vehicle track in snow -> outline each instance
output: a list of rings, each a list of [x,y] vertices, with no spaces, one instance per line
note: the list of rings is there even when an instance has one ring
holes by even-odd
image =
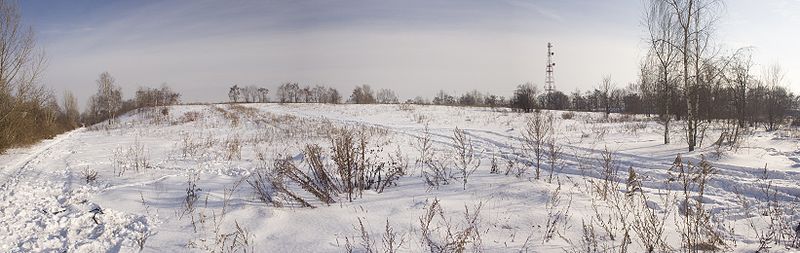
[[[2,185],[0,185],[0,192],[4,192],[13,191],[16,186],[24,175],[26,171],[30,170],[30,165],[47,156],[51,152],[53,148],[70,138],[75,134],[84,131],[84,128],[80,128],[66,133],[61,134],[52,139],[46,141],[30,148],[30,153],[23,156],[19,156],[11,162],[3,166],[0,170],[0,181],[2,181]]]
[[[0,179],[3,183],[0,188],[0,224],[0,252],[114,252],[133,244],[133,238],[148,231],[150,225],[146,217],[101,207],[90,200],[97,193],[91,186],[80,184],[80,177],[76,175],[72,168],[75,164],[74,157],[77,148],[85,144],[82,140],[84,129],[78,129],[60,135],[26,149],[22,149],[23,153],[14,154],[8,162],[0,167]],[[98,216],[92,212],[96,209],[102,211]]]

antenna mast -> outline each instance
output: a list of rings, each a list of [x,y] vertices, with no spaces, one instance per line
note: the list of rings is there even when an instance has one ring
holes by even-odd
[[[546,70],[545,89],[547,93],[547,103],[548,108],[552,108],[553,102],[552,96],[552,92],[555,91],[555,83],[553,73],[553,69],[555,65],[552,58],[554,54],[552,50],[553,44],[548,41],[547,48],[547,63]]]

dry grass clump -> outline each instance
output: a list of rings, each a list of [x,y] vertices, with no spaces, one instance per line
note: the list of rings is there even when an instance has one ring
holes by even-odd
[[[691,162],[683,162],[682,156],[678,155],[669,171],[670,179],[671,182],[677,182],[681,196],[679,199],[679,205],[678,212],[681,217],[676,222],[681,235],[683,248],[692,252],[696,252],[706,250],[720,250],[728,246],[725,242],[726,238],[722,231],[718,230],[715,223],[716,221],[710,212],[704,207],[704,197],[707,184],[712,177],[717,173],[717,169],[715,168],[703,157],[699,163],[695,164]]]
[[[194,122],[202,118],[203,115],[199,112],[195,111],[189,111],[180,116],[177,121],[173,123],[173,125],[189,123],[190,122]]]
[[[240,139],[238,135],[234,134],[234,135],[228,137],[224,143],[225,149],[225,159],[229,161],[232,160],[240,160],[241,158],[241,154],[242,144]]]
[[[133,170],[138,173],[140,171],[151,167],[149,160],[149,152],[137,138],[128,148],[119,147],[113,151],[112,162],[114,166],[114,173],[121,177],[127,170]]]
[[[232,112],[221,107],[217,105],[213,105],[213,110],[220,114],[227,120],[231,123],[231,126],[235,127],[239,126],[240,121],[240,117],[239,114]]]
[[[450,154],[438,154],[436,150],[432,148],[431,137],[429,130],[426,126],[423,136],[418,138],[415,147],[420,153],[420,157],[416,163],[423,166],[422,175],[428,186],[434,188],[450,184],[450,180],[460,180],[465,191],[470,177],[477,169],[481,163],[481,157],[482,153],[476,150],[472,140],[465,131],[456,127],[451,138],[452,144],[452,149]]]
[[[215,148],[218,140],[211,135],[196,137],[189,133],[182,133],[180,139],[176,145],[178,150],[177,152],[184,158],[195,157],[199,157],[208,154],[212,151],[214,146]]]
[[[228,104],[228,110],[229,110],[233,113],[239,114],[249,118],[258,118],[259,116],[259,110],[255,108],[251,107],[244,106],[240,104]]]
[[[297,167],[290,157],[284,157],[275,161],[275,171],[281,178],[285,178],[295,183],[305,191],[313,195],[325,204],[335,203],[333,196],[337,193],[336,188],[332,187],[332,181],[327,177],[311,177],[303,170]],[[324,168],[319,168],[323,171],[324,171]],[[324,178],[322,181],[319,179]]]
[[[276,207],[283,207],[283,202],[277,200],[276,198],[279,193],[278,191],[284,189],[282,180],[268,166],[266,161],[262,155],[259,155],[259,165],[252,172],[247,181],[253,190],[258,200],[264,203],[272,205]]]
[[[189,185],[187,189],[186,204],[186,210],[182,213],[180,217],[188,214],[191,218],[191,224],[198,237],[189,241],[187,246],[209,252],[256,252],[254,246],[255,235],[235,220],[231,223],[226,221],[230,206],[234,193],[244,180],[237,181],[230,187],[226,187],[222,193],[221,208],[209,207],[209,194],[205,194],[204,205],[200,206],[198,202],[200,198],[199,192],[201,191],[196,185],[197,179],[196,175],[190,176]]]
[[[574,118],[575,114],[574,112],[568,111],[569,112],[564,112],[561,114],[561,118],[565,120],[569,120]]]
[[[390,224],[387,218],[384,228],[383,234],[380,234],[381,244],[376,243],[376,236],[371,233],[365,224],[365,220],[358,216],[357,220],[357,224],[354,229],[358,232],[358,236],[349,237],[345,237],[345,243],[343,246],[346,252],[356,252],[377,253],[381,252],[386,253],[391,253],[400,252],[400,249],[406,241],[405,234],[398,233]],[[359,246],[354,244],[359,241]]]
[[[465,206],[463,220],[458,224],[454,223],[452,218],[447,216],[438,199],[434,199],[425,209],[424,214],[419,218],[421,235],[423,244],[430,252],[466,252],[469,248],[477,252],[481,252],[482,244],[480,226],[480,214],[482,206],[482,202],[472,208]]]
[[[554,238],[555,234],[566,229],[570,216],[569,210],[570,210],[572,203],[572,196],[571,194],[565,205],[561,193],[561,184],[559,181],[557,188],[549,194],[548,200],[546,204],[547,214],[547,219],[545,223],[543,241],[547,242]]]
[[[266,162],[262,163],[251,175],[248,182],[253,189],[260,201],[277,207],[290,206],[308,207],[312,208],[316,207],[301,194],[297,193],[296,188],[300,188],[305,192],[310,193],[315,198],[325,204],[336,203],[334,197],[337,192],[334,190],[330,190],[322,183],[309,176],[302,169],[298,168],[290,156],[282,156],[274,160],[271,167],[266,166]]]
[[[800,214],[800,210],[797,203],[781,201],[780,193],[778,189],[774,184],[773,180],[769,178],[769,171],[765,164],[763,173],[756,183],[759,194],[766,197],[766,199],[749,199],[737,191],[737,197],[742,207],[747,225],[753,233],[759,244],[758,252],[767,252],[774,247],[783,247],[787,249],[800,249],[800,223],[794,217]]]

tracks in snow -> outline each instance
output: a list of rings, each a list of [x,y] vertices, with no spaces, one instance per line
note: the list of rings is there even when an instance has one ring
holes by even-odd
[[[13,191],[16,186],[29,168],[31,163],[36,161],[42,158],[42,156],[50,152],[53,148],[69,138],[76,133],[84,131],[84,128],[80,128],[66,133],[61,134],[52,139],[43,142],[30,148],[30,154],[19,157],[10,163],[4,166],[0,170],[0,181],[3,183],[0,186],[0,192],[4,192]]]
[[[708,186],[717,191],[707,191],[707,195],[730,202],[737,202],[736,193],[749,198],[764,199],[760,187],[763,182],[759,180],[763,172],[763,168],[758,168],[711,162],[718,171],[717,175],[708,182]],[[667,190],[676,190],[678,186],[666,184],[670,176],[668,171],[677,155],[687,153],[678,150],[666,151],[659,155],[647,156],[621,151],[615,152],[616,163],[621,173],[626,173],[628,167],[632,167],[643,176],[642,181],[644,189],[648,191]],[[519,154],[522,150],[520,149],[521,137],[485,129],[476,129],[464,128],[465,133],[471,137],[477,150],[485,150],[481,155],[485,159],[491,159],[492,155],[501,156],[512,156],[513,159],[530,164],[531,159]],[[591,147],[584,147],[569,143],[562,144],[564,155],[563,160],[569,166],[564,166],[558,173],[564,175],[583,176],[599,179],[601,176],[598,169],[580,169],[580,167],[599,168],[603,162],[599,159],[605,150]],[[308,118],[323,118],[335,122],[340,122],[346,125],[363,125],[384,128],[394,132],[414,138],[420,138],[424,130],[422,126],[401,126],[375,123],[364,120],[335,118],[327,116],[313,115],[295,111],[287,111],[286,113]],[[785,201],[793,201],[800,198],[800,186],[795,182],[800,182],[800,173],[779,173],[771,173],[771,180],[779,198]],[[433,142],[440,146],[452,146],[451,137],[452,128],[429,128],[430,134]],[[698,164],[701,160],[691,154],[682,156],[683,161]],[[624,180],[625,174],[618,176],[618,180]]]

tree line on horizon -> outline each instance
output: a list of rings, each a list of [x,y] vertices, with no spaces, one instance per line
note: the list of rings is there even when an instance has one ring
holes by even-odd
[[[139,87],[132,98],[128,99],[124,99],[121,87],[116,83],[116,79],[107,72],[101,73],[96,81],[97,87],[96,93],[90,97],[86,109],[81,115],[80,119],[82,123],[90,125],[96,124],[108,120],[109,125],[118,116],[130,111],[149,109],[146,111],[152,113],[157,112],[153,109],[163,109],[157,113],[168,115],[169,111],[165,107],[171,105],[179,104],[180,100],[181,94],[173,90],[166,84],[162,84],[159,88],[143,87]]]
[[[549,93],[540,90],[538,86],[530,82],[518,85],[510,98],[474,90],[455,96],[441,89],[430,99],[419,96],[401,102],[407,104],[486,107],[497,108],[508,108],[521,112],[531,112],[543,109],[593,112],[655,115],[662,116],[666,111],[670,111],[671,119],[684,120],[688,117],[687,98],[679,96],[678,90],[673,90],[666,96],[659,92],[659,82],[647,66],[643,66],[639,81],[619,88],[609,76],[603,77],[596,86],[586,91],[577,89],[567,94],[557,89]],[[763,79],[751,73],[744,77],[738,68],[731,68],[725,73],[727,81],[716,83],[715,87],[703,87],[699,102],[703,105],[700,115],[707,120],[719,120],[730,119],[735,116],[744,115],[743,125],[753,126],[764,125],[767,130],[774,130],[797,105],[797,97],[783,85],[765,85],[772,81]],[[232,86],[229,93],[231,103],[259,103],[266,102],[289,103],[308,103],[397,104],[401,101],[392,89],[382,88],[376,91],[369,85],[360,85],[355,87],[347,100],[343,100],[337,89],[323,86],[303,86],[295,82],[287,82],[279,85],[273,102],[268,96],[258,100],[241,98],[242,90],[238,85]],[[780,70],[773,66],[767,73],[777,77]],[[736,78],[745,78],[749,84],[742,86],[742,82],[735,82]],[[249,86],[251,90],[261,90],[268,94],[268,89]],[[743,86],[747,88],[745,92],[737,94]]]

